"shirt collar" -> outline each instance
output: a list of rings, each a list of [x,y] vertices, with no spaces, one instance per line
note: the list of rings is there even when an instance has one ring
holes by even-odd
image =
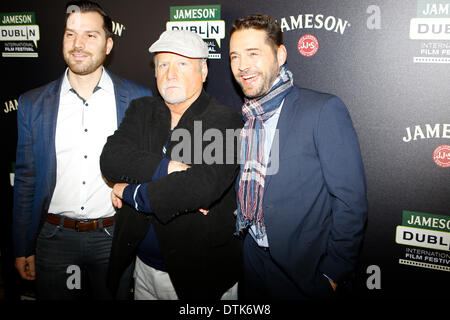
[[[98,84],[96,85],[109,93],[114,93],[114,86],[111,78],[105,68],[103,66],[103,70],[102,75]]]
[[[66,68],[66,72],[65,70],[64,75],[61,87],[61,95],[65,95],[69,93],[71,88],[70,82],[69,82],[67,74],[68,74],[68,68]]]
[[[114,86],[112,80],[105,68],[103,66],[102,70],[102,74],[100,79],[95,89],[94,88],[94,92],[98,90],[98,89],[102,89],[109,93],[114,93]],[[68,79],[68,68],[66,68],[66,70],[64,74],[63,81],[61,87],[61,95],[65,95],[69,93],[72,88],[72,87]]]

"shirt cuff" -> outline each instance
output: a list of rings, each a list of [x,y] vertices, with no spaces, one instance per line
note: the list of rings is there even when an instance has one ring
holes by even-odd
[[[147,189],[148,183],[144,183],[138,185],[134,184],[130,184],[125,188],[123,193],[122,198],[125,202],[139,211],[147,213],[152,213],[152,211],[148,197],[147,193]]]
[[[122,200],[137,210],[142,212],[151,213],[152,211],[148,197],[147,193],[147,189],[148,183],[144,183],[142,184],[130,184],[125,188],[122,196]],[[166,176],[168,172],[168,166],[171,159],[163,158],[160,163],[156,169],[151,181],[157,180]]]
[[[323,274],[324,278],[325,276],[326,278],[334,283],[335,283],[335,281],[325,274]]]

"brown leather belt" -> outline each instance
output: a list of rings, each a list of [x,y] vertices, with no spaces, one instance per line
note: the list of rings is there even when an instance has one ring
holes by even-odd
[[[114,225],[114,216],[105,218],[85,220],[77,220],[62,216],[48,213],[46,217],[45,221],[55,225],[61,225],[61,219],[64,219],[63,224],[62,222],[63,227],[74,229],[80,232],[90,231],[99,229],[101,225],[104,227],[108,227]]]

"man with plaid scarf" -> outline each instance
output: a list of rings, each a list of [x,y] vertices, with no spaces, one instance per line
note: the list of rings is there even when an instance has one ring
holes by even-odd
[[[339,290],[348,285],[355,267],[367,217],[367,206],[365,177],[358,139],[346,106],[338,97],[295,86],[293,76],[285,64],[287,56],[279,24],[272,18],[266,15],[255,14],[235,21],[232,27],[230,38],[230,58],[232,71],[246,98],[242,110],[245,125],[241,133],[241,169],[237,181],[237,228],[244,236],[243,252],[244,264],[243,298],[272,300],[334,298]]]

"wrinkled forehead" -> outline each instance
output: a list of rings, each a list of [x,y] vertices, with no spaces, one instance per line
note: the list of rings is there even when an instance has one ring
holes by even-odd
[[[205,58],[192,58],[181,55],[176,53],[168,52],[156,52],[153,57],[154,61],[155,66],[156,65],[161,63],[178,62],[182,62],[190,64],[197,64],[201,66],[203,63],[207,63]]]

